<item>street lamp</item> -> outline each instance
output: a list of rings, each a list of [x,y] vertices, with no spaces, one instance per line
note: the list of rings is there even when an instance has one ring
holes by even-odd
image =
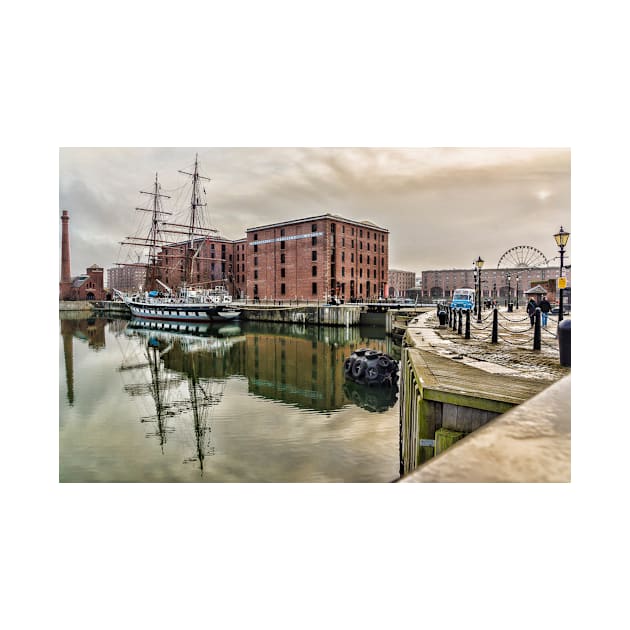
[[[481,270],[483,266],[485,261],[479,256],[477,260],[474,263],[476,267],[477,273],[478,291],[477,314],[477,322],[481,323],[482,319],[481,318]]]
[[[507,272],[506,279],[507,277],[508,289],[508,294],[506,304],[508,311],[510,310],[509,306],[511,301],[511,284],[510,286],[511,280],[511,274]]]
[[[518,299],[519,293],[519,274],[516,274],[516,307],[517,311],[519,307]]]
[[[564,254],[564,250],[569,238],[570,233],[564,231],[561,225],[559,232],[554,235],[554,239],[559,247],[560,259],[560,279],[562,277]],[[563,320],[563,286],[561,285],[559,289],[559,310],[558,321]]]

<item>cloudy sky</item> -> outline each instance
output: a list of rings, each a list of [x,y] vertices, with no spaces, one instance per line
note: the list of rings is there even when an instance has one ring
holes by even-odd
[[[147,207],[151,199],[139,191],[150,191],[157,171],[164,193],[171,196],[164,209],[185,207],[186,177],[176,171],[190,169],[198,152],[201,172],[212,179],[206,185],[210,223],[229,239],[244,237],[245,229],[271,222],[306,217],[329,212],[357,220],[369,220],[390,230],[390,267],[419,272],[426,269],[470,267],[479,254],[486,262],[486,267],[494,267],[505,250],[518,245],[534,246],[550,258],[557,255],[553,235],[561,225],[571,231],[570,198],[571,150],[562,148],[463,148],[61,148],[59,176],[60,208],[70,213],[72,274],[78,274],[94,263],[108,268],[127,254],[118,244],[127,235],[141,233],[148,214],[136,211],[135,207]]]

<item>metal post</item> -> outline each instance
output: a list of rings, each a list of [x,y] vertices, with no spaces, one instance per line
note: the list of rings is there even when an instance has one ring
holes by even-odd
[[[564,231],[562,225],[558,233],[554,234],[554,238],[559,247],[560,259],[560,278],[563,278],[564,256],[565,247],[569,240],[570,233]],[[564,317],[563,298],[564,287],[559,287],[559,313],[558,322],[562,321]]]
[[[493,311],[493,317],[492,338],[492,343],[498,343],[498,308],[495,307]]]
[[[481,323],[482,322],[481,311],[481,301],[482,297],[481,292],[481,268],[479,268],[478,273],[478,281],[479,285],[478,292],[479,300],[477,306],[477,323]]]
[[[541,350],[541,310],[538,306],[535,311],[534,337],[533,342],[533,350]]]
[[[457,329],[457,311],[456,309],[452,309],[454,310],[453,317],[453,331],[456,331]]]
[[[465,339],[470,339],[471,335],[470,320],[470,310],[468,309],[466,310],[465,327]]]

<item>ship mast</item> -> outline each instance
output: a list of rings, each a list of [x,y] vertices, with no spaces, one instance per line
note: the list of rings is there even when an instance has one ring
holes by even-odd
[[[167,198],[171,198],[167,195],[164,195],[159,192],[160,189],[158,179],[158,174],[156,173],[153,192],[140,191],[141,193],[153,196],[153,205],[152,212],[151,227],[148,238],[149,249],[147,270],[145,283],[146,289],[150,291],[157,289],[157,280],[162,278],[159,272],[158,259],[158,242],[161,242],[159,223],[162,219],[162,215],[169,214],[161,210],[159,199],[162,197]]]
[[[145,291],[160,290],[159,282],[164,280],[160,271],[166,257],[172,260],[183,259],[183,265],[180,289],[193,284],[193,268],[196,261],[216,260],[200,256],[204,244],[211,235],[216,234],[218,230],[204,226],[205,192],[202,181],[211,181],[210,179],[199,174],[198,154],[196,153],[193,172],[177,171],[192,178],[192,191],[187,219],[179,223],[167,222],[164,216],[174,214],[161,209],[161,198],[171,198],[161,193],[157,173],[152,192],[139,191],[153,197],[152,208],[135,208],[138,210],[152,213],[150,230],[147,237],[128,236],[121,244],[148,248],[148,263],[116,263],[122,266],[146,267]],[[183,236],[186,240],[182,242],[177,240]],[[183,253],[177,253],[179,248],[183,249]]]
[[[151,213],[151,226],[147,237],[128,236],[125,241],[121,242],[121,245],[130,245],[136,247],[148,247],[147,263],[117,263],[122,266],[145,267],[146,271],[145,280],[145,290],[150,291],[159,288],[156,281],[161,278],[159,260],[159,249],[167,242],[164,238],[160,225],[163,221],[164,216],[172,214],[161,209],[161,198],[171,199],[168,195],[160,193],[160,187],[156,172],[153,191],[140,191],[140,193],[153,196],[152,208],[145,208],[135,207],[138,211]]]
[[[208,231],[208,229],[201,225],[202,208],[206,207],[207,203],[202,202],[200,191],[200,180],[211,181],[210,178],[204,177],[199,174],[198,165],[198,155],[196,153],[193,173],[191,173],[179,170],[178,172],[192,177],[192,189],[188,230],[189,245],[187,250],[185,262],[185,267],[184,286],[192,281],[192,271],[194,260],[201,250],[203,240],[196,253],[194,249],[194,243],[195,235],[202,231]],[[217,230],[209,230],[215,232]]]

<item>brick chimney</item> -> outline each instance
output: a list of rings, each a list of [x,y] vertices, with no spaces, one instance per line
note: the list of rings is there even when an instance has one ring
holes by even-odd
[[[61,217],[62,225],[61,263],[61,283],[69,283],[71,280],[70,257],[69,226],[68,227],[69,219],[68,212],[64,210]]]

